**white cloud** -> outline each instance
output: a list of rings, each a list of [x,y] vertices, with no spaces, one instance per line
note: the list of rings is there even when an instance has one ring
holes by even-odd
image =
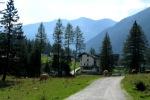
[[[81,17],[86,17],[94,19],[110,18],[118,21],[130,15],[134,14],[143,9],[150,6],[150,2],[147,1],[149,0],[15,0],[15,4],[18,9],[20,17],[22,22],[26,24],[29,23],[44,21],[48,21],[59,18],[72,19],[78,18]]]

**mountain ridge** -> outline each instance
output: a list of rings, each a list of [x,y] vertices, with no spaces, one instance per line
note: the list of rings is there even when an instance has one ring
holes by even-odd
[[[86,45],[87,47],[87,51],[91,50],[90,49],[90,48],[94,48],[97,52],[100,52],[101,47],[102,43],[102,41],[107,31],[110,36],[110,38],[111,40],[114,53],[122,53],[122,51],[123,45],[132,26],[135,20],[137,21],[137,22],[142,28],[147,38],[147,40],[150,40],[150,21],[149,23],[150,17],[149,18],[150,14],[150,8],[147,8],[136,14],[123,19],[124,20],[122,20],[114,25],[115,26],[110,27],[107,29],[106,29],[98,34],[93,38],[88,41],[87,41]]]
[[[95,20],[83,17],[80,17],[80,18],[72,20],[61,19],[64,26],[68,25],[67,24],[67,23],[71,23],[72,24],[74,28],[78,25],[80,27],[84,34],[84,36],[86,39],[86,41],[97,35],[97,33],[98,33],[109,27],[114,25],[115,23],[116,25],[116,22],[110,19],[107,19]],[[40,23],[34,23],[32,24],[24,25],[23,28],[24,31],[27,37],[27,38],[32,39],[36,38],[35,37],[36,32],[37,34],[38,27]],[[57,20],[52,20],[54,21],[47,22],[43,22],[43,23],[45,27],[46,32],[49,40],[52,41],[53,41],[52,36],[54,29],[54,28],[56,24]],[[95,27],[96,26],[98,27]]]

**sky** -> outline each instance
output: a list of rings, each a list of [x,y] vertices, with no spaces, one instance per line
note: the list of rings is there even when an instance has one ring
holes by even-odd
[[[119,21],[124,18],[128,16],[130,16],[148,7],[150,7],[150,0],[14,0],[15,2],[15,6],[17,9],[20,17],[20,21],[25,24],[27,24],[39,22],[44,22],[51,21],[55,19],[61,18],[62,19],[67,19],[71,20],[76,19],[81,17],[85,17],[90,18],[96,20],[107,18],[109,18],[116,21]],[[7,2],[9,0],[0,0],[1,1],[5,1]],[[2,7],[2,5],[0,9],[1,11]]]

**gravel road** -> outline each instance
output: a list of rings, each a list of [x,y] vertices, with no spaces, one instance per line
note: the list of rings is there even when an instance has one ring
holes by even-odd
[[[123,91],[121,89],[120,83],[123,78],[124,77],[109,77],[105,78],[101,79],[103,78],[101,78],[95,81],[90,85],[86,87],[86,88],[75,94],[67,98],[66,100],[126,100],[126,98]]]

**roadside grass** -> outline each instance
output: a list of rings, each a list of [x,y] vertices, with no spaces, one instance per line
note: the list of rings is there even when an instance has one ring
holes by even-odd
[[[12,79],[11,77],[7,78],[8,80],[6,81],[12,81],[13,84],[5,87],[1,87],[0,90],[0,100],[62,100],[67,97],[73,94],[82,89],[88,85],[96,79],[101,77],[100,76],[86,75],[82,75],[74,78],[50,78],[46,81],[40,82],[39,79],[33,79],[29,78],[25,79]],[[1,85],[2,85],[1,81],[0,84]]]
[[[127,73],[126,68],[121,66],[117,66],[113,69],[112,74],[116,74],[117,73],[123,75]]]
[[[123,87],[132,98],[134,100],[150,100],[150,74],[136,74],[132,75],[126,75],[124,79],[122,81],[122,85]],[[144,83],[145,87],[146,85],[146,90],[142,91],[137,90],[136,85],[138,83],[140,82]]]

